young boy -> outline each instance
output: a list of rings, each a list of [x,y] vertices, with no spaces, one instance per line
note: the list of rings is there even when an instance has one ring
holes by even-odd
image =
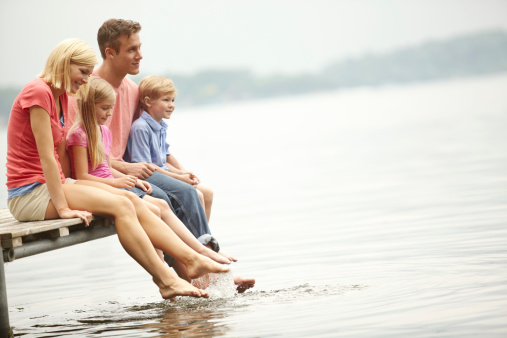
[[[166,140],[167,130],[167,124],[162,120],[170,118],[175,108],[174,102],[176,95],[176,90],[172,81],[166,77],[148,76],[139,83],[139,102],[143,111],[141,116],[132,124],[125,154],[124,160],[131,163],[140,162],[152,163],[156,165],[156,171],[188,183],[196,188],[205,209],[208,220],[210,216],[213,193],[211,189],[201,184],[199,178],[194,174],[186,170],[169,151],[169,145]],[[243,292],[255,285],[255,279],[233,276],[238,292]],[[233,261],[237,261],[234,257],[218,252]]]
[[[212,189],[202,184],[197,176],[183,167],[176,158],[169,150],[169,145],[166,140],[167,130],[167,124],[162,120],[170,118],[175,108],[175,104],[176,90],[172,81],[168,78],[156,76],[147,76],[139,83],[139,97],[140,105],[143,111],[142,115],[132,124],[124,158],[128,162],[147,162],[157,165],[156,171],[180,180],[194,186],[196,189],[206,214],[207,220],[209,221],[213,199],[213,193]]]

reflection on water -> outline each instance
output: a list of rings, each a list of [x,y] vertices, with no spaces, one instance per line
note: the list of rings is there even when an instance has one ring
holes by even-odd
[[[239,258],[232,266],[232,274],[256,278],[255,288],[236,295],[231,274],[213,282],[210,299],[181,299],[174,303],[159,300],[158,291],[144,271],[124,253],[116,238],[112,237],[20,260],[6,265],[10,312],[16,335],[33,337],[82,336],[150,337],[187,335],[240,337],[419,336],[507,336],[507,159],[505,126],[507,122],[507,75],[374,89],[370,88],[176,111],[169,122],[169,141],[176,156],[216,191],[210,226],[224,251]]]

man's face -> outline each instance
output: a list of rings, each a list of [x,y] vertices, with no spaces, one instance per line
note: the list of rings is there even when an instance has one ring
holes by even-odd
[[[139,73],[140,61],[142,58],[141,47],[141,43],[140,38],[138,33],[133,33],[127,39],[127,35],[122,35],[119,37],[120,43],[119,53],[115,54],[115,63],[117,67],[118,71],[131,75],[135,75]]]

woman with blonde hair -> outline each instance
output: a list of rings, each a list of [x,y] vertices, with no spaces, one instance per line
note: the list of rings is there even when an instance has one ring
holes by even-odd
[[[75,94],[81,86],[86,86],[94,67],[98,62],[95,54],[90,46],[78,39],[68,39],[60,43],[51,53],[41,74],[24,87],[13,103],[7,130],[7,171],[8,205],[10,211],[17,220],[24,221],[79,217],[88,225],[93,214],[113,217],[120,242],[124,248],[152,277],[164,299],[173,299],[177,296],[208,297],[208,293],[194,287],[174,274],[158,257],[155,247],[167,252],[185,264],[190,273],[196,278],[210,272],[226,272],[228,269],[195,252],[185,244],[154,214],[147,209],[136,195],[96,182],[81,180],[66,179],[59,161],[57,149],[65,138],[63,124],[67,116],[68,93]]]

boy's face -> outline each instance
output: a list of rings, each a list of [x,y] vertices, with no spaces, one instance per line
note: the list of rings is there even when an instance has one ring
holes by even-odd
[[[120,44],[119,52],[117,54],[113,49],[114,60],[116,67],[118,71],[126,74],[135,75],[139,73],[140,62],[143,57],[141,51],[141,43],[140,38],[138,33],[133,33],[127,39],[127,35],[123,35],[119,36]]]
[[[165,95],[153,100],[149,100],[150,104],[147,111],[153,119],[160,123],[164,118],[168,120],[171,116],[175,108],[175,95]]]

